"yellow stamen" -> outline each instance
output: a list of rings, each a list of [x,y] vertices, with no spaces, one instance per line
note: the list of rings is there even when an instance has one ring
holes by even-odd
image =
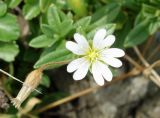
[[[90,49],[86,55],[88,60],[92,63],[92,62],[96,61],[99,56],[99,52],[98,51],[94,49]]]

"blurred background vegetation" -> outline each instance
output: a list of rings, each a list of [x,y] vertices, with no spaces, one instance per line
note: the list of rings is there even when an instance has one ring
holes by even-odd
[[[106,28],[109,34],[115,33],[116,37],[116,41],[113,47],[118,47],[124,49],[131,59],[136,59],[140,67],[136,67],[141,69],[141,64],[137,56],[133,52],[133,46],[136,53],[136,46],[138,46],[144,59],[148,60],[149,63],[153,63],[159,59],[159,52],[160,34],[159,30],[160,26],[160,0],[0,0],[0,68],[8,72],[12,75],[24,81],[25,77],[29,72],[46,64],[52,62],[67,61],[75,58],[65,47],[65,41],[73,39],[73,33],[78,32],[86,36],[88,40],[92,39],[97,28]],[[21,110],[15,109],[10,103],[9,96],[15,97],[19,91],[22,85],[16,81],[0,73],[0,118],[39,117],[45,117],[46,112],[33,112],[38,109],[42,108],[48,104],[73,94],[68,91],[62,90],[57,86],[57,82],[55,81],[60,81],[58,77],[73,79],[69,74],[63,73],[66,69],[64,64],[57,65],[55,64],[49,66],[44,72],[42,80],[38,90],[42,91],[42,94],[33,92],[23,104]],[[125,64],[122,70],[127,73],[132,66],[129,66],[131,62],[123,58]],[[72,86],[72,84],[68,84],[67,80],[63,79],[58,85],[62,87],[68,86]],[[58,109],[49,108],[53,111],[58,111]],[[55,118],[58,118],[59,116],[55,114]],[[156,82],[154,83],[158,84],[160,83]],[[87,116],[83,118],[88,118]],[[111,117],[103,117],[107,118]]]

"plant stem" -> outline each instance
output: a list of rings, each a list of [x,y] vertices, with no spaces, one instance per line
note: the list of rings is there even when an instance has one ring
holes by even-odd
[[[151,55],[148,56],[147,60],[151,60],[154,56],[160,49],[160,45],[159,45],[152,51]]]
[[[71,61],[73,60],[67,60],[65,61],[54,62],[50,62],[45,64],[40,67],[43,71],[44,70],[50,66],[57,64],[66,64],[70,62]]]
[[[16,78],[10,74],[1,69],[0,68],[0,72],[1,72],[11,78],[23,84],[24,83],[20,80]]]
[[[109,83],[107,83],[103,86],[97,86],[83,90],[79,92],[64,98],[55,102],[50,103],[50,104],[43,107],[39,109],[34,111],[33,113],[40,113],[52,108],[54,108],[60,105],[71,101],[75,99],[90,93],[95,91],[99,89],[110,85],[120,80],[123,80],[131,76],[136,75],[139,73],[138,71],[133,69],[134,70],[132,70],[126,74],[121,75],[120,77],[115,78]]]
[[[136,47],[134,47],[134,50],[139,58],[145,66],[147,69],[148,67],[149,69],[150,65],[144,58],[141,54],[138,48]],[[157,72],[153,69],[151,68],[151,72],[152,74],[155,78],[157,82],[156,83],[160,88],[160,77]],[[153,78],[153,77],[152,76],[152,78]]]
[[[124,58],[126,59],[138,69],[142,71],[143,70],[144,70],[142,66],[137,63],[136,61],[132,59],[129,55],[125,54]]]

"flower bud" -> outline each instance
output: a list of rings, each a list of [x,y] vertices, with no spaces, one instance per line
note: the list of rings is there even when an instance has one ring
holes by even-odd
[[[23,85],[16,98],[13,98],[12,101],[13,105],[17,108],[21,107],[20,106],[23,102],[30,94],[31,92],[35,90],[35,89],[39,84],[41,80],[42,76],[42,70],[40,69],[36,69],[29,73],[23,84]]]

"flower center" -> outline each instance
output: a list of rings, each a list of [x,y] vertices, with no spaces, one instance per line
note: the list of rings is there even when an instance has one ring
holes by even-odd
[[[95,61],[96,61],[99,56],[99,52],[98,51],[94,49],[90,49],[87,54],[87,58],[91,63]]]

